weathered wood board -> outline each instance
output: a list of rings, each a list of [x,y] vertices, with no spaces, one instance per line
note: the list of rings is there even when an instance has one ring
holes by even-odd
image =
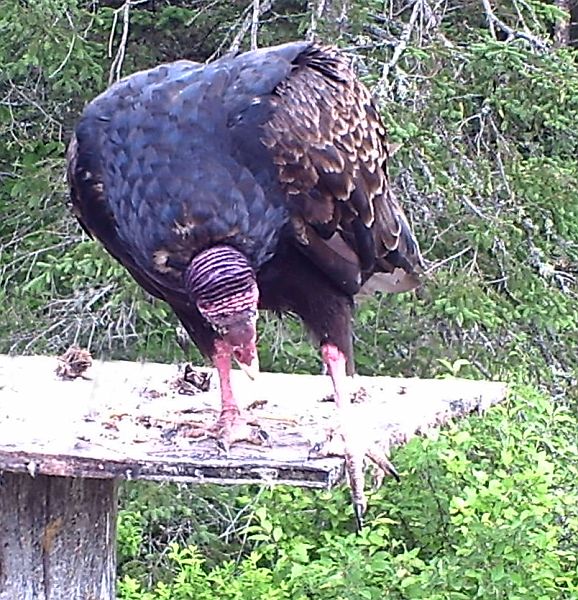
[[[33,478],[24,474],[3,472],[0,482],[0,600],[111,600],[115,599],[116,556],[117,482],[111,479],[86,479],[37,475]]]
[[[241,403],[269,434],[271,446],[234,445],[226,457],[213,439],[188,437],[179,432],[177,425],[184,422],[213,422],[218,414],[219,398],[216,374],[211,376],[210,390],[189,395],[195,386],[183,384],[181,367],[167,364],[96,361],[86,373],[86,379],[62,380],[55,374],[56,357],[12,357],[0,355],[0,470],[65,477],[141,479],[233,484],[248,482],[271,482],[313,487],[330,487],[342,478],[343,462],[341,458],[307,459],[311,443],[322,440],[335,412],[334,402],[326,401],[331,392],[330,380],[327,376],[293,375],[262,373],[254,383],[238,370],[233,373],[233,384]],[[380,377],[356,377],[353,385],[363,387],[362,399],[353,410],[364,434],[391,447],[404,443],[415,434],[501,401],[507,392],[503,383],[455,379],[427,380]]]

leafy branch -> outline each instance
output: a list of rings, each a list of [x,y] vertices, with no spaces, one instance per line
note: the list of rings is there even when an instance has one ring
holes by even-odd
[[[515,39],[521,39],[527,41],[531,46],[540,51],[546,51],[549,47],[548,43],[530,32],[517,30],[508,25],[496,15],[491,5],[490,0],[481,0],[492,36],[496,39],[498,39],[496,28],[500,29],[507,36],[506,41],[509,42]]]

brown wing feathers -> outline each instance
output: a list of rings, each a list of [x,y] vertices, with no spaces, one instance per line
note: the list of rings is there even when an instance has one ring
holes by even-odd
[[[296,235],[304,252],[350,293],[355,292],[374,270],[393,271],[397,264],[388,264],[389,252],[406,249],[402,239],[409,227],[404,228],[405,218],[389,187],[385,170],[387,151],[384,139],[385,131],[368,91],[357,79],[344,56],[333,49],[312,46],[298,57],[293,73],[277,87],[272,101],[274,106],[273,115],[263,129],[262,142],[272,151],[274,163],[278,166],[279,179],[287,193]],[[407,262],[410,270],[419,268],[419,252]]]
[[[288,207],[297,247],[346,293],[354,295],[376,270],[388,273],[397,271],[394,288],[399,289],[403,275],[420,269],[421,257],[404,215],[389,187],[386,171],[387,149],[384,139],[385,131],[368,91],[355,76],[344,56],[335,49],[299,43],[225,59],[226,70],[234,79],[232,63],[238,60],[241,66],[237,76],[249,79],[242,84],[249,90],[239,95],[236,80],[230,80],[228,88],[213,91],[222,95],[233,117],[256,101],[257,110],[262,98],[267,98],[267,116],[255,133],[275,167],[284,198],[279,201]],[[161,297],[163,293],[151,278],[139,273],[139,267],[117,233],[117,222],[122,206],[130,208],[121,190],[114,191],[118,206],[113,212],[112,192],[103,189],[102,168],[92,147],[101,148],[96,141],[85,139],[84,154],[77,166],[77,140],[71,143],[69,154],[69,172],[74,210],[86,231],[101,239],[111,253],[125,264],[149,292]],[[194,71],[192,65],[175,63],[130,78],[102,96],[115,106],[104,106],[93,125],[103,127],[101,122],[112,109],[128,100],[121,94],[147,93],[150,77],[165,77],[167,86],[183,85],[179,78],[188,68],[192,84],[211,83],[222,72],[217,68]],[[206,102],[203,95],[193,93],[198,87],[191,86],[191,102],[178,113],[187,123],[193,118],[188,111],[201,103],[208,110],[219,102]],[[139,132],[145,125],[157,127],[153,109],[169,109],[162,103],[142,115],[146,123],[136,123]],[[185,127],[168,140],[173,149],[177,143],[187,150]],[[262,205],[253,207],[266,222],[270,221],[265,210],[267,201],[263,199]],[[251,189],[245,191],[239,181],[237,187],[244,197],[251,198],[255,182],[251,178]],[[228,193],[228,184],[222,179],[222,189],[209,190],[218,196]],[[194,182],[196,190],[208,183],[200,172]],[[142,155],[146,157],[151,145],[138,143],[135,152],[142,146]],[[405,279],[406,290],[416,285],[417,279]],[[114,127],[106,127],[109,136],[119,135]],[[160,185],[158,168],[151,176]],[[149,225],[158,233],[158,223],[154,221]],[[172,207],[186,206],[183,198]],[[172,180],[164,178],[161,185],[170,185]],[[285,63],[276,57],[277,53],[286,57]],[[164,272],[160,267],[155,277],[162,277]],[[242,158],[255,154],[249,149]]]

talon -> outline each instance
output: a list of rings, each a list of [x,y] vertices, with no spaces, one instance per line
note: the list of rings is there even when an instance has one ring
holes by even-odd
[[[353,500],[353,507],[356,521],[356,525],[357,533],[360,533],[363,528],[364,524],[364,519],[365,507],[364,503],[359,501]]]
[[[328,430],[326,439],[313,444],[308,453],[308,458],[312,459],[333,456],[339,456],[345,458],[345,466],[351,492],[351,498],[356,521],[356,529],[359,533],[363,526],[363,518],[366,508],[366,500],[364,490],[364,458],[368,458],[375,469],[373,490],[377,489],[381,484],[385,475],[393,477],[396,481],[400,481],[399,473],[387,455],[387,451],[378,444],[370,444],[360,439],[359,435],[353,435],[347,426],[342,425],[338,428]]]
[[[321,442],[317,442],[309,449],[308,454],[308,459],[312,459],[320,457],[318,456],[321,452],[323,445]]]
[[[397,470],[387,455],[387,453],[370,447],[366,452],[366,456],[375,464],[384,475],[388,475],[394,478],[399,483],[401,479]]]
[[[216,438],[218,448],[223,451],[228,455],[232,445],[238,442],[246,442],[255,445],[264,445],[269,444],[270,440],[269,434],[257,424],[249,422],[238,414],[232,413],[227,414],[223,413],[217,423],[212,429],[212,436]]]
[[[210,438],[215,439],[217,448],[228,457],[231,447],[238,442],[245,442],[256,445],[270,444],[270,437],[267,431],[261,428],[256,421],[249,421],[240,415],[238,411],[232,410],[225,410],[221,414],[217,421],[212,425],[195,424],[191,423],[186,424],[180,429],[184,429],[184,435],[193,438]],[[165,436],[169,441],[175,436],[172,431]]]
[[[266,445],[270,445],[271,440],[270,436],[267,431],[259,427],[256,432],[256,436],[259,441],[263,444]]]
[[[230,443],[226,440],[222,438],[217,438],[216,443],[219,450],[220,450],[227,456],[229,455],[230,447]]]

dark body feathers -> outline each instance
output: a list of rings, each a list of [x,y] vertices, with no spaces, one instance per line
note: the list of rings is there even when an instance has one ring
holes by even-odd
[[[261,308],[298,313],[318,340],[334,342],[352,362],[350,314],[353,296],[364,286],[402,292],[417,285],[421,262],[420,252],[403,213],[389,187],[386,172],[387,150],[383,127],[367,89],[356,79],[345,58],[334,49],[298,42],[224,58],[208,65],[181,61],[134,74],[111,87],[86,107],[69,148],[69,178],[74,212],[87,232],[98,238],[148,292],[168,302],[202,351],[210,356],[215,335],[199,313],[183,284],[183,273],[195,255],[212,246],[226,243],[246,255],[257,276]]]

